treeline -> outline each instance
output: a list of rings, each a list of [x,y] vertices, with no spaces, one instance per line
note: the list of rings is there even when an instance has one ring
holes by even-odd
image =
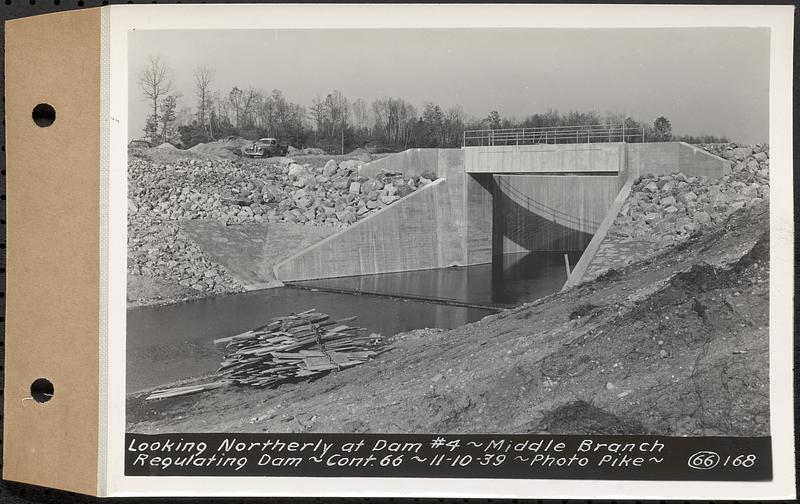
[[[461,145],[464,130],[594,125],[598,124],[623,125],[630,131],[641,130],[648,141],[664,141],[673,139],[670,122],[662,116],[650,124],[622,115],[572,111],[564,114],[554,110],[528,116],[520,120],[502,117],[496,110],[481,118],[469,117],[459,105],[443,108],[433,103],[426,103],[421,111],[403,98],[381,97],[369,103],[362,98],[350,99],[338,90],[316,97],[308,108],[290,101],[277,89],[267,92],[258,89],[234,87],[227,93],[214,88],[214,72],[206,67],[194,70],[195,95],[191,105],[182,105],[183,97],[173,92],[172,72],[159,57],[151,57],[146,68],[139,75],[139,87],[150,108],[143,134],[152,145],[168,142],[187,147],[234,135],[248,138],[273,137],[297,147],[317,147],[331,153],[349,152],[358,147],[367,147],[379,151],[393,151],[416,147],[456,147]],[[693,143],[712,143],[726,139],[706,135],[698,137],[682,137],[676,138]]]

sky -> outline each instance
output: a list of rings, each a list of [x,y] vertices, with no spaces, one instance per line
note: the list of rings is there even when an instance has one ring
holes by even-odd
[[[339,88],[351,101],[362,97],[370,104],[376,97],[402,97],[415,105],[420,113],[426,101],[436,103],[444,109],[459,103],[468,115],[482,118],[495,109],[504,117],[522,118],[551,109],[622,113],[651,124],[659,115],[669,118],[674,134],[711,134],[746,143],[768,142],[769,64],[769,30],[765,28],[652,28],[644,29],[535,29],[229,30],[172,30],[132,31],[129,35],[129,138],[141,137],[148,110],[136,80],[151,54],[159,56],[168,64],[183,106],[196,106],[193,69],[203,66],[214,71],[212,87],[226,95],[232,87],[282,90],[287,99],[308,107],[315,96],[319,97]]]

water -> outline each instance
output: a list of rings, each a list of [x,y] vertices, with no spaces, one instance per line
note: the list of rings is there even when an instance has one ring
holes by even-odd
[[[492,310],[450,306],[409,300],[400,300],[381,297],[309,291],[287,287],[225,296],[164,306],[129,309],[127,316],[127,390],[132,393],[179,379],[213,372],[221,361],[223,346],[213,344],[214,339],[237,334],[267,323],[271,318],[314,308],[338,319],[354,316],[359,317],[352,324],[386,335],[424,327],[452,328],[479,320]]]
[[[271,318],[314,308],[335,318],[358,317],[355,324],[370,331],[388,335],[424,327],[453,328],[478,320],[502,307],[534,300],[558,291],[566,280],[563,253],[532,253],[500,256],[493,264],[465,267],[363,276],[302,282],[303,289],[289,287],[229,295],[159,307],[134,308],[127,311],[127,391],[134,392],[177,380],[214,371],[220,362],[223,348],[212,343],[214,339],[237,334],[268,322]],[[307,290],[311,288],[378,294],[383,296]],[[581,255],[570,252],[570,264],[574,265]],[[435,300],[427,302],[407,297]],[[461,306],[443,303],[467,304]]]
[[[298,282],[300,286],[340,291],[368,293],[435,300],[444,302],[461,303],[491,307],[508,307],[535,300],[560,290],[567,278],[564,257],[565,252],[535,252],[497,256],[492,264],[384,274],[336,278]],[[568,252],[570,263],[573,267],[580,258],[581,252]]]

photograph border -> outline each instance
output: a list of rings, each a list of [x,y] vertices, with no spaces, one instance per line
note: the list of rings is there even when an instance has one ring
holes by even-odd
[[[671,499],[793,499],[795,486],[792,355],[793,351],[794,227],[792,185],[784,182],[792,179],[792,96],[793,6],[599,5],[276,5],[147,5],[103,7],[101,17],[104,88],[103,106],[101,152],[101,201],[107,202],[107,221],[101,210],[101,320],[99,477],[100,493],[112,496],[285,496],[416,497]],[[724,482],[500,479],[242,477],[238,478],[154,477],[124,477],[126,288],[128,89],[128,30],[346,28],[604,28],[713,27],[770,27],[770,172],[770,415],[774,480],[767,482]]]

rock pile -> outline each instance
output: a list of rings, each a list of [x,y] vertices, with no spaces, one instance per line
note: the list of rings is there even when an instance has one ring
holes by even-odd
[[[132,274],[163,279],[204,294],[219,294],[243,291],[243,286],[223,268],[211,261],[207,256],[174,221],[155,219],[129,218],[128,259],[128,272]]]
[[[681,240],[690,236],[693,232],[711,224],[720,222],[741,208],[758,205],[769,198],[769,145],[744,146],[733,144],[715,144],[700,146],[710,152],[733,162],[732,172],[719,179],[704,177],[689,177],[679,173],[660,176],[647,175],[639,178],[632,188],[631,194],[619,213],[612,229],[617,236],[633,238],[646,238],[657,241]]]
[[[179,221],[194,219],[213,219],[228,225],[248,223],[297,223],[319,226],[345,227],[431,182],[435,176],[409,178],[401,175],[383,173],[372,179],[358,174],[359,160],[329,161],[323,166],[315,167],[284,158],[273,164],[249,160],[207,159],[180,158],[170,164],[130,156],[128,168],[128,269],[130,273],[164,279],[205,294],[214,294],[241,291],[243,287],[225,269],[215,264],[180,228]]]
[[[143,214],[166,220],[197,219],[211,218],[229,224],[252,222],[288,222],[345,227],[373,211],[391,204],[431,181],[432,176],[411,178],[400,175],[383,173],[374,178],[367,178],[356,173],[360,162],[353,160],[338,162],[331,160],[323,166],[312,168],[309,164],[300,165],[287,158],[281,159],[279,163],[271,165],[250,161],[185,159],[169,164],[165,164],[132,158],[129,163],[129,216]]]

